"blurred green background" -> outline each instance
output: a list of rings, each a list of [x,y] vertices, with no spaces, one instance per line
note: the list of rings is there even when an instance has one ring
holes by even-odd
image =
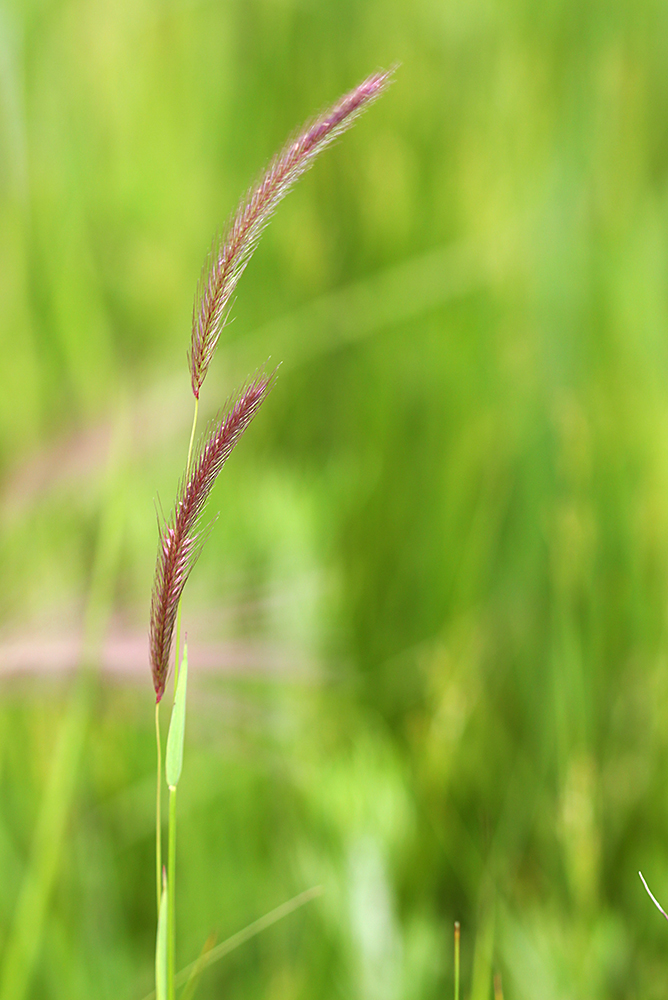
[[[197,995],[235,1000],[421,1000],[452,995],[452,921],[462,920],[463,996],[492,998],[492,974],[501,973],[505,998],[665,998],[668,928],[641,888],[639,867],[665,904],[668,888],[668,6],[655,0],[228,0],[2,0],[0,21],[0,1000],[138,1000],[152,988],[155,903],[153,856],[154,734],[146,633],[156,543],[155,500],[169,508],[185,459],[192,406],[186,362],[193,294],[207,249],[246,188],[290,132],[376,68],[401,62],[391,91],[320,161],[280,208],[245,276],[202,397],[205,414],[269,357],[283,365],[277,386],[221,478],[212,503],[221,514],[184,598],[192,683],[178,834],[178,966],[194,959],[212,929],[223,939],[292,895],[319,883],[326,893],[210,969]],[[82,662],[95,664],[95,680],[76,684]]]

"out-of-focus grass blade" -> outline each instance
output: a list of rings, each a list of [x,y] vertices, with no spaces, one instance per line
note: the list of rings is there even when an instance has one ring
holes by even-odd
[[[215,946],[216,936],[214,931],[206,941],[198,958],[194,964],[182,994],[180,1000],[193,1000],[194,995],[202,973],[207,964],[206,960],[208,955]]]
[[[155,967],[156,983],[156,989],[153,995],[159,1000],[166,1000],[167,996],[167,939],[168,919],[167,875],[163,868],[163,883],[157,930]]]
[[[35,831],[31,855],[18,900],[11,933],[4,952],[0,985],[0,1000],[22,1000],[27,995],[42,938],[44,924],[48,905],[61,856],[66,824],[75,788],[89,711],[89,678],[82,674],[78,680],[74,695],[62,724]]]
[[[492,991],[493,981],[492,967],[495,933],[495,922],[493,909],[490,913],[482,915],[482,919],[479,920],[479,927],[476,937],[473,962],[472,982],[470,996],[471,1000],[486,1000]]]
[[[165,769],[167,783],[170,788],[176,788],[182,771],[186,705],[188,663],[187,644],[185,642],[182,662],[180,670],[170,724],[167,742]]]
[[[323,894],[323,886],[315,886],[301,893],[287,901],[213,948],[207,953],[202,955],[194,962],[185,967],[175,976],[175,985],[179,987],[188,981],[193,971],[201,964],[198,974],[202,971],[261,932],[307,903]],[[143,1000],[157,1000],[155,990],[143,997]]]
[[[96,662],[100,636],[107,618],[122,536],[123,514],[122,493],[119,498],[117,466],[123,453],[125,418],[123,413],[120,425],[112,441],[105,498],[102,508],[87,603],[82,657],[73,695],[61,725],[34,833],[30,857],[21,887],[10,933],[4,950],[0,980],[0,1000],[22,1000],[28,994],[42,939],[49,902],[61,860],[66,826],[76,786],[90,711],[94,678],[92,667]]]
[[[367,278],[353,282],[338,291],[320,296],[299,309],[266,324],[253,333],[224,346],[227,370],[238,380],[251,370],[257,357],[280,356],[287,371],[294,366],[374,334],[386,328],[393,328],[442,304],[456,299],[486,285],[491,268],[490,261],[499,262],[495,254],[496,241],[491,239],[489,248],[476,243],[448,244],[424,254],[417,255]]]

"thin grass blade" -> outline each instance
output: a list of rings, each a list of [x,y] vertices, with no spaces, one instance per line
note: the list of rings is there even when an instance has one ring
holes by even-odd
[[[641,880],[647,893],[654,904],[661,914],[668,920],[668,915],[651,891],[644,877],[640,871],[638,873]]]
[[[212,932],[203,947],[199,957],[194,964],[181,996],[180,1000],[193,1000],[194,995],[200,980],[202,973],[206,967],[207,963],[206,959],[209,954],[214,948],[216,940],[216,934]]]
[[[315,886],[301,893],[277,907],[218,945],[205,955],[183,968],[175,977],[175,986],[179,987],[186,983],[197,965],[202,962],[202,971],[271,926],[312,900],[322,895],[324,890],[322,886]],[[156,992],[152,991],[143,998],[143,1000],[156,1000]]]

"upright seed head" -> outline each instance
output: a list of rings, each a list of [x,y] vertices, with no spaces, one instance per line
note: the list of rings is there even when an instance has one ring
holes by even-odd
[[[370,76],[351,92],[345,95],[331,108],[302,129],[295,139],[291,140],[272,161],[261,180],[243,199],[222,238],[215,241],[203,269],[194,303],[191,346],[189,356],[192,390],[197,399],[229,310],[231,297],[265,227],[279,203],[298,179],[311,165],[319,153],[354,122],[358,115],[370,105],[388,86],[393,71],[381,71]]]

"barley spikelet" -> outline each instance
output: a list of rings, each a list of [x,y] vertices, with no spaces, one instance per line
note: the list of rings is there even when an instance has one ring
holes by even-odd
[[[311,165],[318,154],[355,121],[356,117],[386,89],[391,75],[391,71],[373,74],[300,132],[273,160],[258,185],[250,191],[240,204],[226,232],[220,240],[215,241],[204,267],[195,299],[189,363],[193,393],[197,399],[228,313],[232,295],[265,227],[279,203],[298,179]]]
[[[169,671],[171,648],[179,601],[188,578],[202,548],[202,516],[206,503],[220,470],[272,387],[275,375],[259,375],[230,400],[203,436],[192,460],[190,475],[180,483],[174,509],[169,517],[159,525],[160,537],[151,602],[149,637],[151,671],[158,703],[163,695]]]

